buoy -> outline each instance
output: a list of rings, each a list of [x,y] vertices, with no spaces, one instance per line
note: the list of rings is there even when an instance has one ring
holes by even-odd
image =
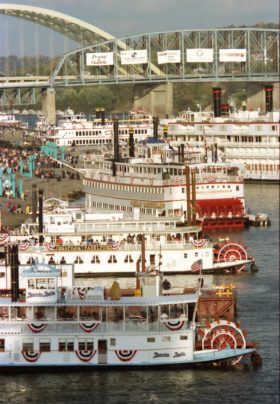
[[[254,368],[256,368],[262,366],[262,359],[260,355],[256,352],[253,352],[251,355],[251,361]]]

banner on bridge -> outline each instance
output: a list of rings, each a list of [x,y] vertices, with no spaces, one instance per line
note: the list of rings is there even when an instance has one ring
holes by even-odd
[[[102,53],[87,53],[86,56],[86,65],[95,66],[113,65],[114,63],[113,56],[113,52],[104,52]]]
[[[209,63],[213,62],[213,49],[211,48],[195,48],[193,49],[187,49],[186,52],[186,58],[188,63]]]
[[[181,61],[181,51],[179,50],[164,50],[166,51],[157,52],[158,64],[173,63],[180,63]]]
[[[148,63],[148,59],[147,50],[145,49],[143,50],[136,50],[122,51],[120,52],[121,58],[121,64],[125,65],[132,64],[143,64]]]
[[[246,62],[246,49],[220,49],[219,52],[219,61],[222,62]]]

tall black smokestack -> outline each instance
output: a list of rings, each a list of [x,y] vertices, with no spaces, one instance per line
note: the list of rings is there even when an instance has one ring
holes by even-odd
[[[264,86],[265,96],[265,103],[266,113],[268,112],[272,112],[273,110],[273,85],[269,84]]]
[[[105,110],[103,107],[101,110],[101,122],[102,126],[105,126]]]
[[[43,245],[44,240],[43,233],[43,190],[40,189],[39,192],[39,244],[42,245]]]
[[[129,157],[135,157],[134,142],[134,130],[131,126],[129,129]]]
[[[7,266],[11,265],[11,245],[9,244],[5,244],[4,249],[5,261],[5,265]]]
[[[159,121],[158,117],[153,117],[153,136],[156,140],[158,137],[158,127]]]
[[[99,108],[96,108],[95,113],[96,111],[96,119],[99,120],[101,119],[101,112]]]
[[[12,302],[17,302],[19,298],[19,271],[18,250],[18,246],[16,245],[12,245],[10,253],[11,269],[11,276],[12,296]]]
[[[215,117],[220,117],[221,115],[221,97],[222,91],[221,87],[213,87],[212,90],[213,98],[214,116]]]
[[[37,212],[37,186],[36,184],[32,184],[32,216],[32,222],[34,223],[36,222]]]
[[[114,144],[114,159],[117,163],[119,160],[119,135],[118,131],[119,125],[118,119],[115,119],[113,122],[113,126]]]
[[[184,157],[185,154],[184,150],[185,148],[184,144],[181,144],[181,160],[182,164],[184,161],[185,155]]]

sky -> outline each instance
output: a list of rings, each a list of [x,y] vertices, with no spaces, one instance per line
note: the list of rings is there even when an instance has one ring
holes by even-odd
[[[145,33],[194,29],[213,29],[233,25],[237,26],[244,25],[250,26],[260,22],[279,23],[279,0],[273,0],[152,0],[31,0],[5,1],[0,0],[0,4],[18,4],[41,7],[61,12],[88,22],[116,37],[121,38],[127,36]],[[0,53],[3,46],[3,35],[0,35]]]

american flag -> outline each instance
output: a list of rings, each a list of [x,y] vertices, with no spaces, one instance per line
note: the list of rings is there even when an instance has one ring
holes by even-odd
[[[196,261],[191,265],[191,271],[194,272],[200,272],[202,268],[202,259],[200,259]]]

